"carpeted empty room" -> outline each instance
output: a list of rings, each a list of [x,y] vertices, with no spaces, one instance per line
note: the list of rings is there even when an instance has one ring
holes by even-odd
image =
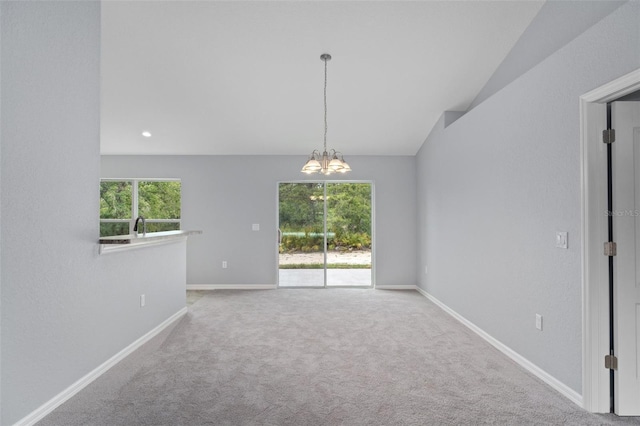
[[[284,289],[259,291],[223,290],[188,293],[189,313],[42,420],[39,425],[462,425],[488,424],[513,425],[587,425],[622,424],[633,420],[588,413],[524,370],[417,292],[364,289]]]

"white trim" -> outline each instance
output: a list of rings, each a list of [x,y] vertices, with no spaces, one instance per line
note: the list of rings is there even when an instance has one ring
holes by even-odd
[[[581,185],[582,201],[581,208],[582,230],[582,322],[583,344],[582,350],[583,380],[583,407],[590,412],[605,413],[609,411],[609,373],[603,366],[603,358],[608,352],[608,303],[607,262],[602,250],[602,245],[606,238],[606,226],[604,214],[606,207],[606,186],[603,165],[606,160],[604,144],[600,142],[601,134],[606,125],[604,104],[640,89],[640,68],[580,96],[580,113]]]
[[[346,183],[369,184],[371,189],[370,197],[371,207],[371,222],[370,226],[371,234],[371,285],[366,287],[372,288],[376,288],[377,251],[376,244],[377,239],[376,232],[376,195],[375,180],[364,180],[360,179],[350,180],[321,180],[312,179],[306,180],[302,179],[300,180],[282,180],[276,182],[275,201],[277,206],[275,219],[276,225],[276,230],[280,230],[279,215],[279,189],[281,184],[288,183],[321,183],[324,185],[325,197],[326,200],[326,184],[339,183]],[[300,286],[301,287],[287,286],[281,287],[279,284],[279,270],[276,271],[276,288],[329,288],[352,287],[350,286],[340,286],[326,285],[327,279],[326,280],[327,268],[324,268],[324,282],[323,286],[314,287]],[[276,265],[279,265],[279,242],[276,237],[275,252]],[[326,203],[323,203],[325,211],[323,220],[326,234]]]
[[[609,371],[603,368],[602,359],[608,352],[608,296],[607,259],[603,254],[603,244],[606,239],[606,226],[604,212],[606,208],[606,177],[604,165],[606,161],[605,145],[598,140],[606,124],[606,105],[597,103],[587,103],[582,98],[580,103],[581,123],[581,193],[582,199],[581,208],[582,304],[582,371],[584,408],[592,412],[605,413],[609,411]]]
[[[100,183],[105,182],[131,182],[131,194],[132,198],[131,203],[131,219],[110,219],[116,222],[109,222],[109,219],[100,219],[100,223],[120,223],[129,222],[129,233],[132,234],[135,220],[135,218],[139,216],[139,182],[180,182],[181,185],[181,178],[104,178],[100,178]],[[181,223],[179,218],[177,219],[166,219],[168,222],[162,222],[163,219],[157,219],[151,220],[147,219],[147,223]],[[182,208],[182,188],[180,188],[180,205]]]
[[[419,288],[415,285],[378,285],[374,287],[376,288],[374,289],[385,290],[416,290]]]
[[[186,284],[186,290],[225,290],[229,289],[236,290],[255,290],[276,289],[278,285],[272,284]],[[417,290],[417,286],[413,285],[380,285],[375,287],[375,289],[384,290]],[[328,286],[328,288],[341,288],[338,286]],[[297,288],[308,288],[306,287],[294,287]],[[372,288],[367,286],[362,288]],[[281,287],[285,289],[289,287]]]
[[[147,223],[180,223],[182,219],[145,219],[146,224]],[[100,219],[100,223],[129,223],[133,220],[129,219]]]
[[[187,290],[260,290],[275,289],[278,287],[274,284],[187,284],[186,287]]]
[[[188,312],[187,308],[184,307],[150,331],[138,339],[77,381],[28,415],[17,422],[13,426],[31,426],[42,419],[58,407],[71,398],[123,359],[157,335],[163,330]]]
[[[138,241],[127,244],[99,244],[99,254],[102,255],[132,250],[142,248],[147,248],[153,246],[185,242],[187,240],[187,236],[174,236],[170,238],[162,238],[145,240],[141,239]]]
[[[139,216],[139,181],[134,179],[131,184],[132,184],[132,188],[131,220],[129,223],[129,233],[132,234],[134,233],[135,222]],[[146,228],[143,222],[144,232],[146,232]]]
[[[159,182],[170,181],[168,182],[176,181],[181,182],[181,178],[138,178],[140,177],[132,178],[108,178],[102,177],[101,176],[100,181],[133,181],[135,180],[140,181]]]
[[[435,304],[443,310],[493,346],[525,369],[543,381],[576,404],[582,407],[582,396],[578,393],[525,358],[505,345],[465,318],[431,295],[420,287],[416,287],[417,291]]]
[[[640,89],[640,68],[639,68],[615,80],[597,88],[579,97],[586,102],[591,102],[604,103],[609,102],[636,91]]]

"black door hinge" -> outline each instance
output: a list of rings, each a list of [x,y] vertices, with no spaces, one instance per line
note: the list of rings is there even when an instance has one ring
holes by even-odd
[[[613,370],[617,370],[618,364],[617,358],[613,355],[606,355],[605,358],[605,368],[608,369]]]
[[[604,255],[607,256],[616,256],[617,254],[617,244],[614,242],[605,242],[604,245]]]
[[[603,130],[603,142],[606,144],[610,144],[614,142],[615,140],[615,130],[613,129],[605,129],[607,130]]]

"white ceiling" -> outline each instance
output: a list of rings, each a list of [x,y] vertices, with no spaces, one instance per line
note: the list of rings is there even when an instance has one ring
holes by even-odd
[[[463,110],[467,108],[542,6],[542,1],[435,1],[413,2],[385,1],[299,1],[218,2],[208,1],[119,1],[102,3],[102,111],[101,150],[103,154],[241,154],[286,154],[305,155],[323,144],[323,64],[319,55],[328,52],[334,57],[328,64],[328,146],[349,155],[414,155],[444,110]],[[145,139],[140,133],[148,129],[154,136]]]

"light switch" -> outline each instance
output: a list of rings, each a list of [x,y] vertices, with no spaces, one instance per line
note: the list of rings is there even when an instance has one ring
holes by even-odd
[[[543,319],[542,315],[538,314],[536,314],[535,317],[536,321],[535,322],[536,329],[542,331],[542,323]]]
[[[568,247],[568,233],[566,232],[557,232],[556,235],[556,247],[561,248],[567,249]]]
[[[259,231],[260,229],[260,225],[258,224],[252,224],[252,231]]]

